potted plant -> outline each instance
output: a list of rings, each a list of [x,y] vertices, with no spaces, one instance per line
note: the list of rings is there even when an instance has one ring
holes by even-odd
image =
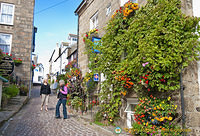
[[[28,90],[29,90],[28,87],[27,87],[23,85],[21,85],[20,88],[20,95],[23,96],[27,96]]]
[[[17,60],[17,58],[13,58],[13,60],[15,64],[15,66],[20,66],[18,65],[22,64],[22,59],[18,58]]]

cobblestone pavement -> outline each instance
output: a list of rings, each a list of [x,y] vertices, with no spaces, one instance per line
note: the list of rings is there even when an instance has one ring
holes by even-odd
[[[83,123],[73,116],[68,114],[69,119],[63,120],[65,119],[55,119],[55,106],[57,101],[56,96],[52,95],[51,96],[49,102],[49,110],[48,112],[44,111],[40,111],[40,106],[41,100],[39,96],[39,87],[35,87],[32,91],[32,98],[28,103],[28,104],[24,106],[20,112],[19,112],[11,119],[6,123],[4,125],[0,130],[0,135],[5,136],[104,136],[106,135],[102,133],[95,130],[91,127]],[[61,112],[61,118],[62,116],[62,107],[60,108]]]

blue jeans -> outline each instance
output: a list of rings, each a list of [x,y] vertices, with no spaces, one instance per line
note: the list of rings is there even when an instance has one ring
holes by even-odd
[[[60,109],[59,111],[60,107],[61,103],[63,106],[63,114],[64,118],[67,118],[67,114],[66,103],[66,99],[59,99],[56,106],[56,117],[60,117]]]

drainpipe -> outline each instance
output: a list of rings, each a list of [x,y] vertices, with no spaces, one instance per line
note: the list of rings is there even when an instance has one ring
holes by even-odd
[[[34,19],[35,7],[33,10],[33,19],[32,28],[33,26],[32,31],[32,35],[31,48],[30,61],[30,76],[29,89],[29,95],[28,93],[29,100],[31,98],[31,94],[32,82],[32,67],[31,69],[32,61],[32,54],[33,42],[34,28]],[[35,6],[35,3],[34,4]]]
[[[182,124],[183,134],[181,135],[185,136],[185,130],[184,132],[185,126],[185,109],[184,105],[185,107],[184,100],[184,92],[183,87],[182,74],[182,70],[181,68],[180,79],[180,90],[181,100],[181,104],[182,118],[181,116],[182,120]]]

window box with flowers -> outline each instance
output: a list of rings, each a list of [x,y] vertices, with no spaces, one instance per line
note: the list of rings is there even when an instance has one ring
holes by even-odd
[[[15,64],[15,66],[18,66],[22,64],[22,59],[18,58],[13,58],[13,60]]]

